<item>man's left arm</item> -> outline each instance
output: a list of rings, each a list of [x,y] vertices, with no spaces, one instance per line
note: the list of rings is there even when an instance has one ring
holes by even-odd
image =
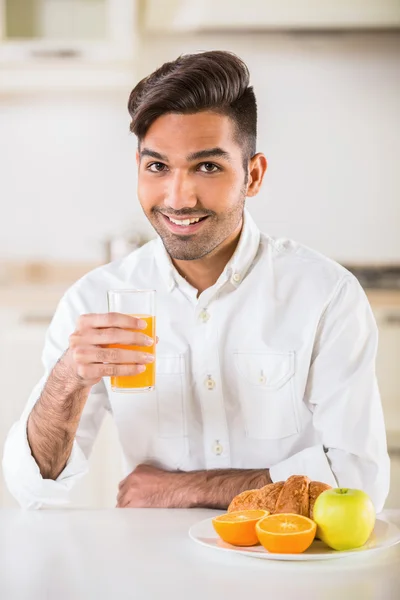
[[[305,449],[269,469],[272,480],[285,479],[295,473],[308,475],[310,479],[322,481],[333,486],[362,489],[369,494],[378,512],[382,510],[389,490],[390,476],[390,463],[387,451],[386,435],[381,401],[375,372],[378,332],[375,320],[367,298],[356,278],[349,274],[339,284],[320,321],[314,347],[304,401],[313,414],[313,427],[319,434],[320,444]]]
[[[258,470],[234,469],[208,470],[184,472],[173,472],[165,471],[149,465],[139,465],[133,472],[120,483],[117,501],[117,507],[122,508],[128,507],[143,508],[149,507],[166,508],[186,508],[203,507],[225,510],[236,495],[248,489],[257,489],[272,482],[267,469]]]

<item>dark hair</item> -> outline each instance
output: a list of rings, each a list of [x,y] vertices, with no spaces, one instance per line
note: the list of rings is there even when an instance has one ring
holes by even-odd
[[[256,101],[253,88],[249,86],[249,71],[245,63],[233,53],[224,51],[208,51],[201,53],[184,55],[171,62],[166,63],[138,83],[131,93],[128,102],[128,109],[132,119],[130,129],[137,136],[140,143],[151,125],[158,117],[168,113],[192,114],[205,110],[211,110],[230,117],[235,124],[237,140],[244,145],[244,157],[246,161],[256,153],[257,115]]]

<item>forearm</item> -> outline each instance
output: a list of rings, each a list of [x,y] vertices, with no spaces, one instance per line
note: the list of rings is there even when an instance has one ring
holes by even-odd
[[[43,479],[56,479],[64,468],[70,455],[82,412],[91,387],[82,387],[71,374],[66,356],[65,354],[53,369],[39,399],[32,410],[28,420],[27,429],[28,441],[34,458],[39,467]]]
[[[174,495],[173,504],[179,507],[201,507],[225,510],[235,496],[244,491],[250,489],[258,489],[272,482],[267,468],[254,470],[250,469],[219,469],[217,470],[209,470],[177,473],[178,479],[176,488],[168,492]]]

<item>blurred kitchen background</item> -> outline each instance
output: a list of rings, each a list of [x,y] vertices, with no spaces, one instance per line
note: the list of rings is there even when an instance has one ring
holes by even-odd
[[[218,48],[236,52],[249,64],[259,106],[259,150],[265,151],[270,163],[262,193],[247,204],[261,229],[273,235],[290,237],[308,245],[349,267],[359,278],[367,292],[379,325],[380,341],[377,369],[383,401],[392,463],[392,488],[386,507],[400,507],[400,0],[188,0],[0,0],[0,378],[0,445],[12,423],[18,418],[34,383],[41,377],[40,355],[47,326],[64,290],[91,268],[125,254],[153,236],[136,199],[135,138],[129,133],[128,94],[138,80],[166,61],[184,53]],[[113,423],[109,418],[104,424],[92,455],[90,473],[76,490],[75,504],[98,507],[115,505],[116,488],[120,477],[119,447]],[[0,478],[0,506],[15,505]]]

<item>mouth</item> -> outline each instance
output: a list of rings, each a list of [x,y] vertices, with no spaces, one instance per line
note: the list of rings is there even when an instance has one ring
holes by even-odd
[[[171,232],[183,235],[189,235],[195,233],[202,228],[205,222],[208,218],[208,215],[203,217],[199,217],[187,218],[176,219],[160,213],[168,228]]]

